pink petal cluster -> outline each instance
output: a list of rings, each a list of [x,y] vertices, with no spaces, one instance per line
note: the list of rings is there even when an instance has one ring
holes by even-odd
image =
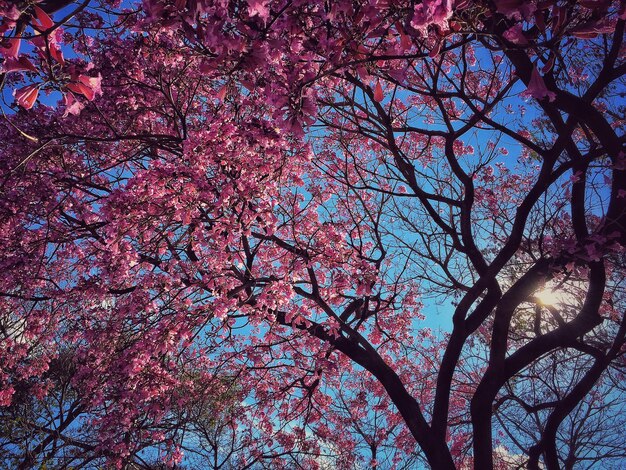
[[[556,98],[556,94],[552,91],[548,90],[542,77],[539,73],[536,67],[533,68],[530,79],[524,94],[538,100],[542,100],[547,98],[550,101],[554,101]]]

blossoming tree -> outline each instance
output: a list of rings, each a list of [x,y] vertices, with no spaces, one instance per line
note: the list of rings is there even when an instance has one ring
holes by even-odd
[[[611,0],[469,1],[145,0],[141,3],[110,0],[0,1],[2,120],[0,219],[0,443],[9,466],[153,468],[157,465],[208,468],[352,468],[365,464],[375,468],[571,468],[582,462],[624,463],[619,437],[623,425],[625,346],[626,142],[624,136],[624,31],[626,4]]]

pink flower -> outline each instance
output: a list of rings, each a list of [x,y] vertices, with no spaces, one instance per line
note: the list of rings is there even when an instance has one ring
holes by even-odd
[[[532,2],[524,0],[496,0],[495,3],[498,12],[510,18],[529,18],[536,10],[536,5]]]
[[[31,109],[35,103],[37,99],[39,91],[39,84],[34,84],[22,88],[14,92],[14,95],[18,104],[25,109]]]
[[[9,388],[2,390],[0,390],[0,406],[8,406],[11,404],[11,400],[13,395],[15,391],[13,387],[9,387]]]
[[[36,68],[28,58],[23,56],[18,59],[12,58],[7,58],[3,64],[3,68],[6,73],[11,72],[26,71],[37,72]]]
[[[453,13],[451,0],[423,0],[422,3],[415,6],[413,19],[411,21],[411,26],[418,30],[424,35],[426,34],[428,26],[435,25],[444,30],[448,28],[448,21]]]
[[[56,61],[62,65],[65,63],[63,53],[61,49],[57,44],[52,43],[49,45],[49,49],[51,57],[55,59]]]
[[[600,34],[609,34],[615,31],[615,23],[603,19],[598,21],[588,22],[573,29],[571,32],[572,35],[580,39],[589,39],[597,37]]]
[[[382,101],[384,96],[383,93],[382,87],[379,80],[378,80],[374,89],[373,98],[374,102],[380,102]]]
[[[5,47],[0,45],[0,53],[6,58],[17,58],[19,51],[21,43],[21,38],[11,38],[6,41],[8,45]]]
[[[529,43],[526,37],[523,32],[522,25],[520,24],[516,24],[503,33],[503,37],[512,43],[519,45],[525,45]]]
[[[268,6],[268,0],[248,0],[248,13],[251,17],[258,16],[265,21],[269,19],[270,13]]]
[[[527,90],[523,93],[527,96],[529,96],[539,100],[547,98],[551,101],[555,101],[557,95],[553,92],[548,90],[542,77],[539,73],[536,67],[533,67],[533,70],[531,74],[530,80],[527,86]]]
[[[75,82],[70,83],[66,85],[68,89],[75,93],[81,94],[85,96],[88,100],[92,101],[95,97],[96,94],[102,94],[101,85],[101,76],[95,77],[91,77],[84,75],[79,75],[78,80]]]
[[[85,105],[77,101],[72,92],[66,92],[63,97],[63,103],[65,106],[65,112],[63,116],[66,117],[70,114],[75,115],[79,115]]]
[[[46,12],[39,7],[35,5],[34,8],[36,19],[37,20],[32,23],[34,28],[40,31],[45,31],[51,29],[55,24],[54,22]]]
[[[586,254],[581,257],[589,261],[598,261],[601,259],[602,255],[598,250],[596,244],[592,243],[585,246]]]

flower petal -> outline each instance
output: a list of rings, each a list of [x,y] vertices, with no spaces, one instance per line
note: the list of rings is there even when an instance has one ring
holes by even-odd
[[[35,103],[37,99],[39,91],[39,85],[35,84],[21,88],[15,91],[14,95],[18,104],[25,109],[31,109]]]
[[[374,102],[380,102],[383,100],[384,96],[383,92],[382,87],[379,80],[378,80],[374,89],[373,98]]]
[[[8,46],[6,47],[0,47],[0,53],[6,58],[17,58],[19,51],[21,43],[21,38],[10,38],[7,40]]]
[[[39,7],[35,5],[34,8],[35,15],[43,31],[51,29],[55,24],[53,20],[50,17],[44,10]]]

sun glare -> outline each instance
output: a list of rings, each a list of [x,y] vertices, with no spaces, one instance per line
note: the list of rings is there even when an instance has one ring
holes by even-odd
[[[535,293],[535,297],[539,300],[540,303],[546,306],[562,306],[566,305],[573,306],[579,306],[584,299],[588,287],[586,282],[578,280],[570,280],[566,285],[558,285],[550,284],[543,286],[543,288]]]
[[[554,306],[562,301],[562,293],[555,291],[551,289],[547,288],[536,293],[535,295],[539,300],[543,304],[547,306]]]

